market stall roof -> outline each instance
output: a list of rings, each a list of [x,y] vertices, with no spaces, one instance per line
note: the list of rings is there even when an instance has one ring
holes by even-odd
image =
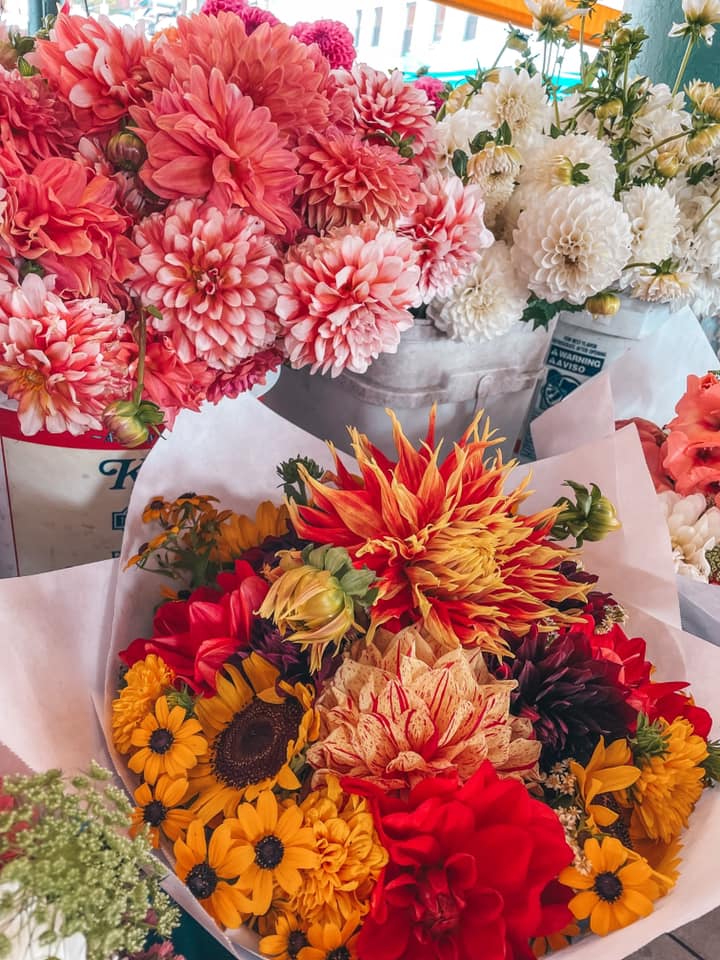
[[[530,27],[532,23],[532,17],[523,0],[440,0],[441,3],[484,16],[499,20],[511,22],[515,25],[523,27]],[[585,29],[585,41],[596,45],[599,41],[592,38],[601,33],[606,23],[617,18],[620,12],[617,8],[601,4],[597,4]],[[576,40],[579,34],[580,18],[576,17],[570,23],[570,34]]]

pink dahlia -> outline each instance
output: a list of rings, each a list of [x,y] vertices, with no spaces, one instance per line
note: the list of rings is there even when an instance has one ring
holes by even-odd
[[[262,24],[249,35],[241,18],[234,14],[220,11],[217,16],[198,15],[188,18],[179,18],[174,40],[156,44],[148,66],[152,79],[152,90],[157,93],[167,87],[173,75],[184,88],[195,91],[190,79],[191,66],[200,65],[208,75],[212,68],[219,69],[227,83],[232,83],[258,107],[265,106],[281,134],[293,141],[307,131],[324,128],[328,123],[329,105],[326,89],[330,66],[317,47],[305,45],[291,35],[290,27],[284,24]]]
[[[224,209],[235,204],[258,216],[272,233],[282,236],[292,235],[299,225],[299,220],[290,207],[298,178],[295,172],[297,157],[285,147],[267,108],[255,108],[251,97],[244,96],[234,83],[228,83],[218,69],[213,68],[207,73],[199,64],[191,67],[188,89],[183,89],[176,79],[172,77],[168,89],[156,90],[149,106],[133,108],[132,113],[138,125],[135,131],[145,142],[148,157],[140,171],[141,180],[158,196],[169,200],[184,196],[203,198]]]
[[[133,288],[144,304],[157,308],[161,316],[148,318],[154,331],[169,335],[182,363],[200,359],[213,369],[230,372],[244,359],[271,345],[277,337],[278,323],[274,313],[277,300],[276,288],[282,277],[282,267],[273,241],[269,238],[261,221],[235,206],[224,211],[196,199],[174,201],[163,213],[155,213],[138,225],[133,236],[139,249],[137,269],[132,279]]]
[[[345,369],[358,373],[364,373],[371,361],[383,352],[395,352],[402,332],[410,327],[413,321],[407,309],[418,302],[419,273],[411,241],[371,221],[333,230],[324,238],[311,236],[290,250],[285,266],[285,281],[281,284],[277,312],[284,331],[284,343],[292,366],[298,368],[312,364],[312,372],[321,370],[335,376]]]
[[[142,23],[117,27],[107,17],[89,18],[61,14],[57,16],[50,40],[39,40],[36,45],[41,73],[68,104],[79,127],[86,132],[112,130],[128,112],[128,106],[142,99],[141,86],[148,78],[144,62],[150,49]]]
[[[277,346],[272,346],[243,361],[231,373],[219,373],[207,391],[207,400],[212,403],[218,403],[223,397],[234,398],[258,385],[265,385],[268,374],[276,371],[285,358],[285,354]]]
[[[415,88],[423,91],[433,106],[436,112],[441,108],[445,101],[444,94],[447,88],[445,83],[441,80],[435,77],[429,75],[424,75],[411,82]]]
[[[243,0],[206,0],[200,12],[209,15],[216,15],[222,12],[230,12],[240,17],[244,24],[246,33],[249,35],[264,23],[275,25],[281,22],[277,17],[268,10],[249,5]]]
[[[299,145],[301,185],[298,189],[303,213],[310,227],[321,232],[336,226],[343,226],[369,219],[392,226],[400,216],[412,213],[420,197],[420,181],[418,168],[403,159],[396,149],[386,144],[369,143],[356,133],[343,133],[335,128],[327,132],[308,135]]]
[[[124,394],[128,387],[126,372],[121,363],[118,335],[124,320],[123,313],[114,313],[109,306],[96,299],[64,301],[49,289],[49,283],[30,273],[20,287],[0,280],[0,388],[17,403],[22,432],[32,436],[42,429],[55,433],[68,432],[75,436],[101,427],[100,416],[108,401]]]
[[[415,155],[423,153],[432,137],[435,123],[433,107],[425,92],[405,82],[401,71],[395,70],[388,74],[366,65],[356,63],[350,71],[339,72],[336,76],[337,82],[351,93],[356,126],[368,136],[375,135],[383,139],[395,135],[411,145]]]
[[[435,296],[447,296],[459,280],[467,274],[477,259],[480,250],[491,245],[494,240],[492,233],[485,227],[483,220],[484,203],[481,189],[474,185],[465,186],[458,177],[444,178],[436,173],[422,184],[424,199],[412,214],[401,223],[400,232],[412,239],[421,272],[420,291],[423,301],[427,302]]]
[[[66,106],[54,96],[43,79],[39,75],[24,77],[16,70],[6,70],[0,67],[0,140],[2,151],[15,161],[18,173],[24,171],[30,172],[40,160],[53,156],[71,156],[79,134]]]
[[[51,158],[37,163],[33,173],[24,174],[7,183],[7,206],[0,225],[0,236],[17,256],[39,262],[46,272],[56,274],[55,290],[62,295],[102,297],[129,277],[132,270],[130,259],[137,250],[125,234],[130,220],[115,208],[116,185],[106,177],[97,175],[85,165],[69,158]]]
[[[344,23],[334,20],[320,20],[313,22],[297,22],[292,29],[292,35],[305,44],[317,44],[323,55],[328,61],[332,69],[350,69],[356,58],[356,51],[354,46],[353,35]]]

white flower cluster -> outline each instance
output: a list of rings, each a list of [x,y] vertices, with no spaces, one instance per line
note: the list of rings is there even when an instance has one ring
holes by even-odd
[[[657,494],[669,529],[676,570],[679,574],[698,581],[709,582],[712,572],[708,555],[720,544],[720,509],[714,506],[708,507],[704,494],[696,494],[684,497],[672,491]]]

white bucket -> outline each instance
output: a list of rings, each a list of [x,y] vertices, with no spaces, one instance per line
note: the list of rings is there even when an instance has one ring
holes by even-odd
[[[415,443],[426,435],[431,404],[437,403],[436,435],[448,445],[459,438],[479,409],[484,409],[499,437],[504,437],[503,452],[508,457],[516,453],[525,430],[528,412],[550,340],[548,331],[533,331],[522,322],[502,337],[476,343],[461,343],[450,340],[427,320],[418,322],[404,334],[396,354],[382,354],[363,375],[345,372],[336,378],[311,374],[306,370],[284,369],[279,382],[263,402],[277,413],[316,436],[333,442],[338,448],[351,453],[346,426],[351,425],[370,435],[381,450],[390,456],[394,450],[390,422],[384,408],[394,409],[408,437]]]

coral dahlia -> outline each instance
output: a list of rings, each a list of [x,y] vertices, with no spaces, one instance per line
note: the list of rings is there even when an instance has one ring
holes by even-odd
[[[400,233],[412,238],[421,272],[420,293],[424,303],[436,296],[447,296],[460,279],[466,276],[478,258],[479,251],[493,243],[493,236],[483,223],[484,204],[481,190],[473,186],[465,186],[458,177],[446,179],[436,173],[422,184],[423,200],[411,215],[400,224]]]
[[[298,535],[317,544],[329,543],[346,548],[356,565],[365,565],[377,573],[379,593],[372,610],[374,626],[396,618],[404,624],[418,621],[433,640],[447,647],[476,646],[492,651],[506,651],[503,629],[522,637],[536,622],[542,631],[550,630],[546,617],[565,617],[549,605],[571,597],[585,597],[589,586],[571,582],[556,569],[571,554],[545,538],[557,517],[557,507],[526,517],[518,509],[527,496],[527,480],[507,494],[503,488],[512,464],[484,463],[491,442],[489,425],[478,435],[479,414],[442,463],[435,445],[433,412],[426,440],[415,450],[391,413],[398,461],[389,460],[363,434],[350,430],[360,476],[351,475],[336,455],[334,486],[307,477],[313,498],[312,506],[290,505],[292,521]]]
[[[18,414],[23,434],[33,435],[42,429],[55,433],[68,432],[75,436],[101,427],[100,418],[109,398],[123,395],[129,386],[121,363],[118,333],[125,317],[97,299],[63,301],[49,289],[50,280],[44,281],[35,274],[28,274],[20,287],[0,280],[0,388],[12,399],[18,401]]]
[[[297,177],[294,171],[298,160],[285,146],[266,108],[256,108],[250,97],[244,96],[235,84],[227,82],[220,71],[214,67],[207,73],[199,64],[191,67],[188,88],[184,89],[173,76],[167,89],[157,90],[148,106],[132,110],[138,125],[135,131],[145,142],[148,157],[140,172],[141,179],[156,195],[169,199],[186,196],[204,198],[226,210],[233,203],[264,220],[269,231],[282,236],[292,233],[300,224],[290,207]]]
[[[336,377],[344,368],[361,374],[381,352],[395,352],[402,332],[413,324],[407,308],[417,303],[419,272],[410,240],[398,236],[390,230],[369,221],[361,224],[333,230],[324,238],[310,237],[290,250],[285,266],[285,279],[279,288],[277,312],[284,335],[284,344],[293,368],[312,365],[312,372],[321,369]]]
[[[206,0],[200,12],[209,15],[216,15],[223,11],[234,13],[242,19],[247,34],[249,35],[263,23],[274,25],[280,23],[279,19],[268,10],[249,5],[243,0]]]
[[[200,200],[175,200],[164,212],[153,214],[137,226],[134,237],[139,250],[137,269],[132,279],[134,289],[145,305],[155,306],[161,315],[148,317],[151,328],[170,337],[182,363],[200,359],[216,370],[230,372],[243,360],[273,344],[279,327],[274,312],[277,298],[276,287],[282,278],[281,265],[276,249],[262,222],[234,206],[226,212]]]
[[[41,73],[67,103],[79,127],[86,132],[111,130],[127,114],[129,105],[142,99],[141,86],[148,78],[144,62],[150,50],[143,23],[117,27],[106,17],[88,18],[60,13],[55,21],[50,40],[38,40],[36,46]]]
[[[347,225],[369,219],[388,226],[393,226],[400,216],[411,214],[419,199],[420,176],[417,168],[403,159],[396,149],[388,145],[366,142],[358,133],[345,133],[332,128],[326,133],[319,132],[306,136],[297,148],[301,159],[298,171],[302,178],[302,183],[298,190],[304,215],[310,227],[322,232],[334,227]]]
[[[352,33],[345,24],[339,21],[326,19],[312,22],[297,22],[292,29],[292,35],[305,44],[317,44],[320,50],[332,69],[350,69],[355,61],[356,55]]]
[[[50,90],[44,79],[37,75],[24,78],[17,70],[10,71],[0,67],[0,140],[2,151],[10,161],[15,161],[19,169],[30,173],[38,162],[51,156],[72,156],[79,134],[66,106]]]

